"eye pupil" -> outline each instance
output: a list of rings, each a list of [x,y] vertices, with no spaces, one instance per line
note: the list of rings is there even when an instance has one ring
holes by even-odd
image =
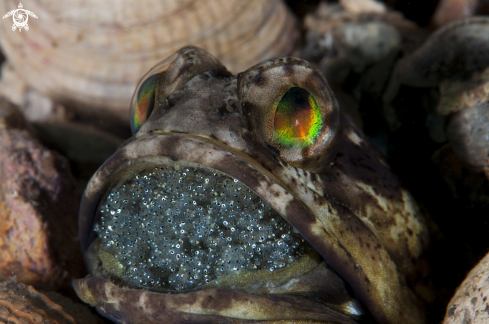
[[[322,124],[321,112],[312,94],[301,88],[297,87],[293,87],[286,92],[280,100],[275,111],[274,122],[274,140],[279,144],[286,147],[294,147],[305,148],[311,145],[319,134]]]
[[[155,102],[155,93],[157,80],[159,74],[154,74],[146,79],[137,90],[136,98],[132,105],[131,110],[131,128],[133,133],[135,133],[152,113]]]

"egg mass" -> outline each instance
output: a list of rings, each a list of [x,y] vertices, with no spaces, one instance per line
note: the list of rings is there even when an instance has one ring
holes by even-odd
[[[102,240],[102,249],[114,255],[123,267],[128,283],[136,286],[162,288],[170,290],[183,290],[195,288],[226,275],[231,275],[239,271],[267,270],[272,271],[285,267],[313,249],[300,235],[293,232],[293,228],[268,204],[241,182],[215,170],[188,168],[176,168],[169,166],[144,171],[119,186],[113,188],[100,206],[100,222],[96,224],[94,229]]]

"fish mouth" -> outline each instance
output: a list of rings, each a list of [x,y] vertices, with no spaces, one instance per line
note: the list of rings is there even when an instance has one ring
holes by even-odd
[[[246,272],[257,271],[261,276],[282,269],[297,262],[306,254],[320,260],[319,256],[308,242],[264,200],[239,180],[214,169],[192,166],[182,166],[178,164],[154,166],[143,170],[112,188],[101,202],[98,209],[99,217],[93,228],[98,236],[98,254],[111,259],[112,276],[122,278],[125,285],[157,291],[183,291],[201,288],[214,281],[219,282]]]
[[[300,233],[307,230],[307,221],[313,217],[313,213],[272,176],[271,172],[250,160],[209,140],[180,134],[159,134],[128,142],[106,161],[91,179],[83,196],[80,210],[79,231],[86,264],[91,276],[73,282],[74,287],[81,299],[92,304],[105,303],[104,296],[120,294],[120,303],[125,304],[128,298],[153,298],[160,309],[163,304],[170,308],[181,304],[182,310],[173,309],[172,314],[188,313],[187,305],[198,296],[212,296],[219,305],[234,297],[232,309],[248,308],[251,300],[264,307],[248,319],[287,319],[306,318],[353,322],[364,314],[361,307],[348,290],[343,280],[326,262],[313,246]],[[157,227],[140,213],[143,209],[150,216],[152,207],[162,211],[157,217],[163,220],[163,227]],[[125,244],[127,249],[140,245],[148,251],[142,253],[118,254],[117,245]],[[120,221],[124,224],[123,207],[126,203],[126,227],[132,216],[133,232],[115,230]],[[136,231],[146,231],[145,237],[159,236],[163,243],[155,243],[137,239]],[[173,200],[180,205],[178,213],[167,215],[167,204]],[[138,195],[137,190],[144,192],[134,206],[134,213],[130,211],[134,201],[124,197]],[[198,308],[194,312],[214,314],[218,311]],[[155,261],[160,252],[173,257]],[[198,259],[195,252],[207,252],[204,258]],[[134,258],[142,268],[132,269]],[[172,262],[177,264],[174,269],[164,269]],[[162,179],[172,178],[170,188]],[[180,218],[188,208],[187,219]],[[119,235],[117,243],[113,238],[115,231]],[[205,195],[190,196],[194,191]],[[228,208],[232,199],[234,208]],[[181,254],[177,260],[177,247]],[[275,311],[270,314],[272,303]],[[126,274],[132,275],[128,282]],[[200,228],[202,238],[197,234]],[[160,262],[157,266],[148,265]],[[243,317],[235,314],[230,317]]]
[[[174,292],[224,286],[224,282],[239,281],[241,289],[260,286],[260,278],[268,278],[264,285],[271,281],[283,282],[283,278],[303,273],[306,263],[309,270],[325,261],[299,232],[283,215],[288,212],[287,204],[294,203],[303,207],[302,217],[309,211],[282,186],[257,162],[208,139],[184,134],[154,134],[133,141],[120,148],[95,174],[87,187],[80,210],[80,235],[85,254],[85,262],[92,273],[97,271],[92,265],[100,263],[113,280],[126,286],[157,291]]]

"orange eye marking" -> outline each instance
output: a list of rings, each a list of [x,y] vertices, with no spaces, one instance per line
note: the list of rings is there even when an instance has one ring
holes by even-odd
[[[279,102],[276,109],[274,120],[274,132],[273,136],[278,143],[284,146],[305,148],[314,143],[314,141],[319,134],[322,124],[321,112],[313,96],[307,91],[301,88],[293,87],[286,92]]]

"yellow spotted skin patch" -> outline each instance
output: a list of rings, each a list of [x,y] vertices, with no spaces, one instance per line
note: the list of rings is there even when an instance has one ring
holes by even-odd
[[[158,73],[147,78],[141,85],[138,90],[136,99],[133,103],[133,107],[131,107],[131,129],[134,135],[137,131],[150,115],[153,109],[155,102],[155,91],[158,77]]]
[[[312,94],[301,88],[297,87],[293,87],[286,92],[280,100],[275,111],[274,122],[274,132],[273,136],[275,141],[279,144],[286,147],[292,147],[305,148],[311,145],[319,134],[322,124],[321,112]]]

